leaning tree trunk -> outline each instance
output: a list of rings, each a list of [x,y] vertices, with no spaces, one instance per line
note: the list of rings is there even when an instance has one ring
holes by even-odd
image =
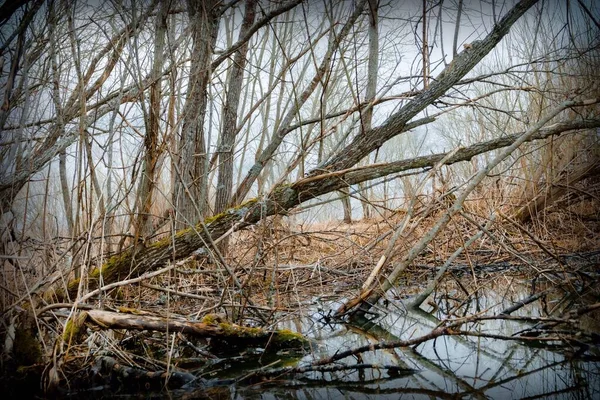
[[[378,22],[378,0],[369,0],[369,9],[370,13],[369,24],[369,48],[368,71],[366,91],[366,100],[370,105],[375,100],[377,85],[377,79],[379,71],[379,45]],[[358,184],[362,195],[360,196],[363,213],[363,217],[367,219],[371,217],[372,207],[369,200],[369,193],[368,189],[364,187],[364,184]],[[361,132],[365,132],[371,130],[372,126],[373,112],[373,106],[368,106],[362,116],[362,128]]]
[[[95,269],[87,276],[89,288],[96,289],[100,281],[106,284],[118,281],[129,276],[138,276],[148,271],[158,268],[171,261],[184,259],[200,248],[206,247],[223,236],[253,224],[270,215],[281,214],[302,203],[321,195],[332,192],[351,185],[413,169],[432,167],[448,156],[447,152],[410,159],[349,169],[303,178],[292,184],[280,185],[274,188],[265,199],[252,199],[239,206],[229,209],[215,217],[208,218],[192,227],[178,231],[175,235],[153,243],[141,249],[128,249],[112,257],[99,268]],[[446,165],[468,160],[480,154],[511,145],[523,135],[515,134],[462,148],[446,159]],[[556,124],[549,128],[541,130],[527,138],[527,141],[542,139],[571,130],[592,129],[600,127],[600,119]],[[74,279],[68,283],[66,292],[60,288],[53,288],[43,297],[47,299],[55,293],[60,302],[67,296],[72,297],[76,295],[80,279]]]

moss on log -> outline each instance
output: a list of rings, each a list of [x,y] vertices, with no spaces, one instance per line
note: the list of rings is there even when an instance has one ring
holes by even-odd
[[[166,318],[150,315],[142,315],[135,313],[119,313],[101,310],[89,310],[81,313],[86,323],[93,324],[96,328],[107,329],[146,330],[165,332],[180,332],[197,337],[216,339],[220,343],[246,346],[255,345],[279,349],[284,348],[302,348],[308,345],[308,341],[303,335],[287,330],[265,330],[260,328],[243,326],[232,323],[212,314],[205,317],[200,321],[190,321],[180,318]],[[80,326],[82,319],[77,317],[77,323],[72,326]],[[69,336],[73,338],[73,331],[69,329]]]

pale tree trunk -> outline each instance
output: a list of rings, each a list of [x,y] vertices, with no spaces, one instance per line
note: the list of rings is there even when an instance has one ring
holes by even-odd
[[[52,74],[53,86],[52,98],[55,109],[57,124],[64,127],[63,112],[60,97],[60,76],[61,72],[58,64],[57,55],[58,31],[56,26],[57,22],[56,16],[55,3],[52,3],[49,8],[50,53]],[[59,152],[59,176],[66,223],[67,223],[68,236],[72,237],[74,233],[74,227],[72,205],[69,186],[67,178],[66,163],[66,150]]]
[[[207,104],[208,86],[211,74],[211,60],[218,31],[220,15],[220,2],[213,0],[188,0],[188,14],[191,27],[193,43],[192,47],[190,73],[186,100],[183,111],[183,124],[177,147],[176,178],[173,202],[176,206],[175,213],[178,228],[189,226],[202,218],[206,212],[208,192],[207,188],[206,159],[206,141],[204,126]]]
[[[89,237],[93,234],[95,206],[94,198],[96,197],[100,214],[105,215],[104,200],[95,169],[90,133],[87,129],[87,108],[88,92],[85,88],[91,76],[83,73],[83,61],[88,55],[81,50],[86,47],[81,45],[81,41],[76,34],[75,21],[76,16],[74,10],[67,10],[67,17],[69,44],[77,78],[77,85],[68,102],[68,107],[79,111],[74,111],[77,116],[79,138],[78,149],[77,192],[75,215],[72,233],[73,237],[83,234]],[[87,240],[83,243],[78,243],[75,248],[75,254],[74,265],[82,261],[80,269],[76,269],[76,276],[82,276],[86,272],[91,253],[91,241]],[[64,135],[64,127],[59,121],[57,128],[62,135]],[[107,66],[112,68],[117,63],[114,59]]]
[[[352,212],[351,203],[349,195],[349,188],[343,188],[339,190],[340,195],[340,199],[342,203],[343,209],[343,222],[347,224],[351,224],[352,222]]]
[[[339,151],[314,174],[319,174],[326,170],[333,171],[345,169],[354,166],[366,155],[380,148],[383,143],[403,132],[407,132],[408,122],[441,96],[461,79],[490,52],[507,33],[512,25],[531,7],[538,1],[535,0],[524,0],[516,4],[498,23],[484,39],[472,43],[469,49],[465,50],[458,55],[448,67],[443,70],[429,86],[418,94],[398,111],[391,116],[384,124],[372,129],[370,134],[358,135],[343,149]]]
[[[237,113],[242,87],[244,69],[246,65],[246,56],[248,48],[248,42],[246,42],[236,51],[230,73],[226,101],[224,106],[222,131],[220,139],[218,173],[218,177],[214,213],[220,213],[227,207],[231,199],[233,180],[233,158],[236,134]],[[245,7],[245,13],[242,25],[239,34],[240,39],[244,37],[253,23],[255,18],[256,0],[247,0]],[[225,244],[222,248],[226,248]]]
[[[59,154],[59,175],[65,215],[65,219],[67,224],[68,234],[69,237],[73,237],[74,233],[74,227],[72,205],[69,186],[67,178],[66,165],[66,152],[64,151]]]
[[[422,13],[423,11],[422,18],[422,65],[423,87],[426,90],[428,86],[429,74],[429,48],[428,41],[427,8],[427,0],[423,0]]]
[[[137,213],[134,220],[134,228],[135,244],[139,240],[145,241],[146,237],[150,235],[153,229],[153,222],[150,218],[153,194],[156,184],[160,153],[159,139],[160,133],[160,102],[162,94],[162,88],[161,75],[164,62],[163,55],[167,24],[169,2],[165,1],[161,3],[155,23],[154,55],[151,73],[152,84],[150,88],[150,100],[149,109],[146,114],[145,123],[146,130],[144,138],[144,161],[140,184],[138,188],[136,209]]]
[[[377,85],[377,81],[379,61],[379,44],[378,21],[378,10],[379,0],[369,0],[369,48],[368,73],[366,91],[366,102],[370,103],[375,100]],[[363,211],[363,217],[369,219],[372,215],[372,211],[367,190],[364,183],[360,183],[359,186],[362,194],[361,199],[361,204]],[[369,106],[362,115],[362,132],[369,131],[372,127],[373,107]]]
[[[15,84],[19,69],[19,65],[23,54],[26,38],[24,29],[19,35],[17,39],[17,43],[14,56],[11,63],[8,76],[5,82],[3,82],[4,90],[4,96],[0,110],[0,129],[3,128],[9,115],[10,105],[15,96],[14,89]]]

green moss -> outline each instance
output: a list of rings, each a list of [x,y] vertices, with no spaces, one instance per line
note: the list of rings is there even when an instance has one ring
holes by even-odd
[[[175,238],[177,238],[185,236],[191,233],[192,232],[192,228],[186,228],[180,230],[175,233]],[[166,238],[168,242],[170,239],[170,238]]]
[[[277,334],[274,339],[277,343],[279,347],[303,347],[308,346],[309,342],[302,334],[285,329],[276,331]]]
[[[206,314],[202,319],[202,323],[209,325],[215,325],[219,322],[220,322],[221,317],[217,314]]]
[[[285,329],[283,329],[277,331],[278,335],[278,339],[283,341],[294,340],[306,341],[306,340],[302,334]]]
[[[40,344],[36,339],[31,329],[16,328],[15,335],[13,353],[17,366],[28,366],[42,362],[42,352]]]
[[[230,215],[239,215],[241,210],[250,208],[255,205],[259,199],[253,198],[241,204],[223,211],[223,212],[207,218],[203,221],[207,225],[226,217]]]
[[[82,338],[85,331],[85,322],[88,316],[87,312],[83,311],[79,313],[73,318],[70,318],[67,322],[64,329],[63,338],[66,342],[70,342],[79,343]]]
[[[225,212],[219,213],[213,216],[206,218],[204,221],[205,224],[208,225],[213,222],[219,219],[224,217],[227,213],[225,210]]]
[[[69,281],[67,289],[70,295],[73,297],[77,294],[78,286],[79,288],[80,278],[76,278]],[[57,297],[58,295],[59,294],[57,290]],[[62,289],[60,292],[62,293]]]
[[[62,302],[66,299],[66,295],[64,290],[60,287],[56,286],[57,287],[52,287],[45,291],[43,295],[42,296],[45,303],[51,304],[57,302]]]
[[[259,338],[268,336],[270,333],[260,328],[246,327],[234,324],[227,321],[219,314],[207,314],[202,318],[202,322],[208,325],[218,326],[223,333],[223,335],[227,337],[244,338]]]
[[[255,338],[265,336],[269,333],[259,328],[245,327],[225,322],[222,322],[218,324],[220,328],[226,336],[230,336],[242,338]]]
[[[234,209],[239,210],[245,208],[249,208],[255,205],[258,201],[258,199],[256,198],[252,198],[235,207]]]
[[[94,268],[88,275],[90,279],[90,287],[96,287],[101,275],[106,282],[113,282],[118,280],[119,276],[127,273],[130,266],[131,256],[131,250],[128,250],[110,257],[100,268]]]
[[[170,237],[166,237],[156,241],[149,244],[148,243],[148,248],[160,248],[167,247],[171,244],[172,240],[172,238]],[[177,231],[176,236],[177,236],[181,233]]]
[[[105,275],[113,269],[118,266],[128,262],[131,258],[131,250],[126,250],[109,258],[101,267],[102,274]]]

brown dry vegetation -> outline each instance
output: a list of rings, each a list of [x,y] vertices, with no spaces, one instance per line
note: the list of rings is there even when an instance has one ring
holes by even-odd
[[[40,305],[28,325],[38,338],[29,337],[17,352],[25,355],[24,363],[35,361],[29,368],[43,373],[45,382],[54,380],[55,388],[87,381],[80,374],[89,370],[92,354],[104,348],[116,359],[149,370],[183,369],[190,357],[214,357],[206,351],[198,352],[198,342],[180,334],[168,338],[164,333],[139,332],[128,330],[98,330],[91,321],[84,322],[84,330],[76,334],[71,332],[69,314],[76,309],[100,308],[126,313],[196,321],[218,312],[220,319],[245,325],[273,327],[291,314],[304,312],[312,305],[356,296],[384,251],[394,230],[406,213],[406,209],[386,210],[387,217],[379,216],[350,224],[334,221],[301,225],[289,222],[295,218],[278,216],[266,218],[251,228],[234,233],[230,239],[231,250],[224,258],[229,271],[203,254],[194,256],[162,275],[112,289],[86,301],[85,305],[68,304]],[[460,310],[469,297],[491,285],[504,285],[508,297],[518,301],[510,288],[514,282],[536,282],[531,291],[550,290],[557,301],[584,277],[584,291],[575,292],[577,296],[568,307],[550,311],[548,316],[598,302],[597,286],[592,284],[600,261],[600,182],[597,177],[591,177],[572,188],[568,195],[538,213],[533,221],[521,223],[514,220],[516,195],[507,200],[515,189],[489,182],[466,202],[464,208],[407,269],[394,289],[387,296],[388,301],[405,300],[422,291],[448,257],[487,222],[487,216],[502,201],[509,204],[501,208],[501,215],[484,236],[457,258],[436,291],[436,298],[442,299],[448,315],[460,316]],[[39,260],[39,269],[24,271],[5,265],[2,302],[5,310],[34,302],[45,289],[30,284],[43,277],[61,259],[26,240],[21,246],[31,246]],[[440,197],[422,195],[406,232],[395,244],[385,275],[447,209],[449,203]],[[600,326],[600,313],[592,312],[582,318],[581,327],[594,330]],[[440,305],[431,300],[422,307],[427,310],[437,309]],[[169,345],[178,349],[179,357],[169,358]],[[42,358],[42,354],[60,354],[60,361]],[[178,378],[174,376],[170,384],[177,386]],[[97,362],[111,363],[112,358]]]
[[[491,315],[464,307],[478,294],[499,286],[513,305],[540,300],[534,336],[518,336],[519,340],[553,341],[582,350],[597,349],[600,320],[599,268],[600,264],[600,102],[597,9],[582,1],[564,10],[530,0],[492,4],[494,13],[450,2],[422,3],[398,31],[392,2],[382,6],[380,19],[375,1],[348,2],[326,18],[307,1],[228,2],[191,0],[180,7],[165,1],[143,4],[139,10],[122,10],[120,4],[106,1],[107,10],[81,3],[79,9],[67,10],[68,1],[2,5],[13,33],[1,50],[0,76],[6,84],[0,118],[0,224],[1,389],[10,396],[27,389],[30,395],[63,394],[73,389],[112,385],[115,377],[144,391],[201,382],[228,349],[238,357],[251,347],[302,352],[311,346],[297,333],[277,328],[313,309],[339,307],[322,317],[342,323],[369,313],[384,314],[393,308],[411,308],[442,316],[438,326],[427,334],[386,345],[406,348],[444,335],[470,335],[463,324],[483,319],[523,317],[510,311]],[[349,219],[350,194],[367,217],[348,224],[322,214],[315,223],[305,215],[340,206]],[[456,25],[453,49],[443,48],[442,25],[433,22],[447,13]],[[367,350],[349,349],[305,367],[333,366],[340,358]],[[299,371],[260,368],[236,381]],[[215,48],[204,37],[226,25]],[[461,25],[460,15],[476,18],[470,33]],[[436,132],[437,148],[428,149],[429,129]],[[435,62],[417,48],[441,51]],[[233,28],[244,5],[244,28]],[[521,299],[515,286],[527,287],[531,296]],[[459,34],[477,39],[460,47]],[[88,24],[88,13],[103,23]],[[403,43],[416,31],[415,44]],[[302,70],[300,79],[292,78],[291,71]],[[204,124],[215,130],[205,138]],[[321,26],[312,33],[308,22]],[[378,31],[378,19],[388,27]]]

